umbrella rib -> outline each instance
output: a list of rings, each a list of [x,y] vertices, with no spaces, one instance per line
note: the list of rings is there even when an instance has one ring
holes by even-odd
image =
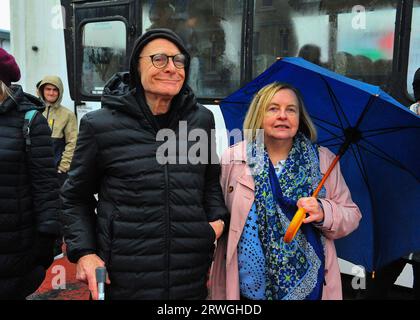
[[[361,115],[360,116],[357,122],[355,127],[358,129],[365,115],[373,104],[373,101],[379,96],[375,95],[370,95],[368,102],[363,110]]]
[[[357,165],[358,165],[367,189],[369,195],[371,206],[372,216],[371,214],[372,223],[373,245],[374,246],[373,253],[373,270],[375,270],[375,267],[378,253],[377,252],[378,244],[376,240],[375,242],[376,236],[376,223],[374,214],[375,210],[375,206],[372,189],[369,182],[368,176],[367,176],[364,163],[361,150],[360,149],[361,146],[358,144],[352,144],[351,149],[353,153],[356,160]],[[356,155],[356,151],[355,153],[354,148],[356,148],[360,157],[360,161]]]
[[[344,136],[343,134],[339,135],[336,134],[331,131],[322,125],[318,123],[316,123],[318,127],[319,127],[331,135],[333,137],[320,141],[318,141],[318,143],[327,147],[333,147],[338,145],[342,145],[342,144],[344,141]],[[328,144],[328,143],[333,141],[336,140],[341,140],[337,142],[332,144]],[[329,122],[324,122],[327,123]]]
[[[323,142],[328,141],[330,141],[336,139],[342,139],[343,137],[343,135],[338,135],[333,132],[324,126],[318,123],[317,122],[317,126],[318,126],[325,131],[331,135],[332,137],[328,139],[323,141]]]
[[[342,144],[341,142],[329,144],[324,142],[322,142],[322,146],[330,148],[331,147],[341,146]]]
[[[311,115],[311,119],[314,121],[318,121],[329,125],[329,126],[334,127],[340,129],[343,127],[337,125],[333,123]]]
[[[323,144],[331,142],[338,139],[342,139],[344,137],[342,136],[337,137],[339,136],[335,137],[333,137],[320,141],[318,141],[319,144]],[[337,144],[341,144],[343,143],[342,141],[338,141]]]
[[[360,150],[357,145],[352,144],[351,147],[351,151],[356,161],[357,166],[358,166],[361,173],[363,179],[365,183],[368,187],[369,188],[368,180],[365,168],[362,162],[362,158]],[[356,153],[355,148],[357,148],[357,152]]]
[[[395,159],[377,147],[375,145],[364,139],[362,139],[365,143],[371,147],[372,148],[367,148],[362,145],[358,145],[364,150],[382,159],[383,160],[388,162],[404,171],[408,172],[411,175],[419,182],[420,182],[420,178],[415,175],[412,171],[407,168],[400,162]],[[375,153],[372,149],[376,150],[376,152]]]
[[[339,108],[341,112],[345,121],[347,124],[348,127],[350,122],[349,122],[339,101],[336,96],[331,87],[326,79],[319,74],[320,77],[324,82],[326,86],[334,106],[334,109],[341,126],[342,128],[346,127],[343,125],[342,118],[341,120],[338,110]]]
[[[418,126],[411,127],[401,126],[402,127],[383,128],[377,129],[365,130],[363,131],[364,135],[364,137],[372,137],[378,135],[392,133],[398,131],[400,131],[406,129],[420,129],[420,127],[416,127]],[[370,135],[366,135],[365,133],[371,133]]]
[[[399,129],[397,130],[406,129],[420,129],[420,126],[400,126],[396,127],[382,128],[374,129],[370,129],[362,131],[364,132],[369,132],[381,130],[388,130]]]
[[[332,135],[332,136],[333,137],[317,142],[321,144],[324,143],[336,140],[341,140],[338,142],[343,143],[343,139],[345,137],[342,135],[336,135],[331,132],[328,130],[324,128],[323,129]]]

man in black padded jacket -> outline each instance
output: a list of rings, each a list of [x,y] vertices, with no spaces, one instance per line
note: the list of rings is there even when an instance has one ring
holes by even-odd
[[[88,283],[93,299],[98,299],[95,278],[95,268],[105,265],[109,274],[105,295],[107,299],[205,299],[207,295],[207,275],[212,259],[215,240],[221,236],[228,215],[219,182],[220,166],[209,159],[215,154],[215,143],[211,136],[215,125],[212,113],[197,102],[195,96],[187,84],[190,57],[181,39],[173,32],[167,29],[155,29],[147,32],[137,40],[131,56],[130,72],[115,75],[106,85],[102,99],[102,109],[88,114],[82,117],[77,145],[68,179],[62,189],[64,233],[70,261],[77,263],[77,278]],[[186,127],[188,134],[197,129],[207,134],[206,148],[208,155],[205,160],[197,164],[195,159],[186,158],[194,143],[186,140],[180,129]],[[166,142],[159,138],[163,129],[174,132],[168,154],[159,152]],[[178,148],[178,144],[187,144],[187,153]],[[162,160],[166,154],[172,160],[169,164]],[[93,197],[98,192],[98,203]]]

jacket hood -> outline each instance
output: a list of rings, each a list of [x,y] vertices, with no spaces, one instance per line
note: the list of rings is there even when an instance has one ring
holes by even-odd
[[[44,86],[48,84],[53,85],[58,88],[59,92],[59,96],[56,102],[50,106],[57,107],[59,107],[61,104],[63,96],[64,88],[62,81],[59,76],[47,76],[42,79],[40,83],[37,84],[38,92],[39,97],[44,101],[46,105],[49,105],[45,100],[43,93]]]
[[[165,39],[171,42],[176,45],[181,52],[186,56],[187,60],[185,68],[185,73],[184,88],[188,81],[189,73],[190,59],[190,55],[187,50],[182,40],[176,33],[169,29],[160,28],[162,29],[153,29],[148,31],[138,38],[136,41],[130,57],[130,88],[134,88],[139,85],[142,88],[140,81],[140,76],[138,72],[139,56],[141,52],[146,45],[153,40],[161,38]]]
[[[140,109],[137,102],[135,98],[135,89],[130,89],[129,82],[130,76],[128,72],[123,72],[115,74],[105,85],[101,100],[102,104],[102,108],[106,108],[121,111],[137,117],[141,114]]]
[[[39,112],[43,112],[45,108],[43,101],[38,98],[34,96],[24,92],[21,86],[17,85],[11,85],[11,89],[13,93],[13,97],[8,97],[0,106],[0,114],[5,113],[13,109],[15,109],[20,112],[26,112],[30,110],[38,110]]]

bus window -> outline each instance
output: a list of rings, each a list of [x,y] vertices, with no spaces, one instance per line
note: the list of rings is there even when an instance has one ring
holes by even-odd
[[[293,24],[292,17],[293,11],[289,1],[270,1],[256,0],[254,4],[253,48],[253,78],[266,69],[275,61],[277,57],[296,56],[298,47],[296,33],[296,29]]]
[[[126,26],[124,22],[120,21],[107,21],[105,22],[92,22],[84,25],[82,31],[82,76],[81,80],[83,93],[87,95],[101,95],[105,84],[115,73],[124,69],[124,58],[126,51]]]
[[[355,6],[347,13],[339,13],[337,19],[337,46],[336,53],[332,60],[332,68],[336,71],[346,76],[362,81],[380,86],[386,86],[391,73],[394,42],[396,11],[397,1],[380,1],[372,2],[372,6],[366,7],[359,5],[355,2]]]
[[[221,0],[205,1],[199,0],[185,1],[153,0],[143,1],[143,30],[165,27],[174,30],[183,40],[191,56],[189,84],[199,98],[223,98],[240,87],[240,68],[243,1],[232,1],[226,2]]]
[[[414,95],[413,90],[412,83],[415,71],[420,67],[420,22],[419,24],[420,18],[420,0],[415,0],[413,6],[412,20],[411,31],[411,35],[409,56],[409,60],[407,78],[407,90],[410,95],[414,100]]]
[[[308,1],[304,0],[288,1],[271,1],[255,0],[253,51],[253,77],[257,76],[272,64],[277,57],[294,56],[299,56],[311,62],[330,69],[343,75],[377,85],[384,85],[389,78],[391,71],[393,51],[393,44],[397,1],[388,0],[368,1],[358,0],[338,1]]]

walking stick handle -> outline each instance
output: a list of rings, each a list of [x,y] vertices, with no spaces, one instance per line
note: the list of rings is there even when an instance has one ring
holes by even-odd
[[[106,276],[107,272],[105,267],[100,267],[96,268],[96,278],[98,289],[98,300],[105,300],[105,290],[104,285],[105,287]]]

